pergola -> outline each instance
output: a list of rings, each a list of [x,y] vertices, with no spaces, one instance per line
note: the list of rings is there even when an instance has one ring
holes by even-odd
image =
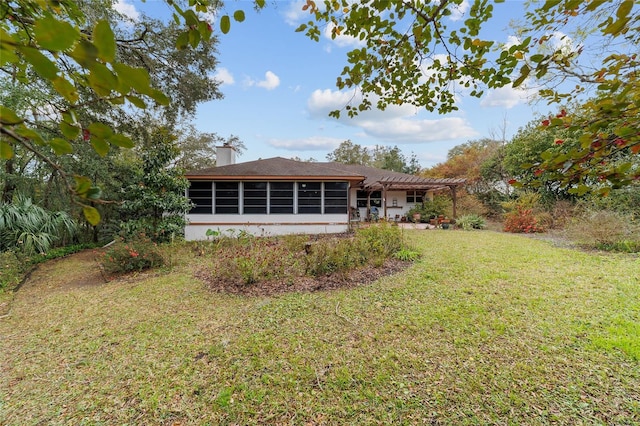
[[[370,205],[369,198],[370,194],[375,191],[381,191],[383,200],[382,204],[383,212],[383,217],[387,217],[387,191],[421,191],[425,194],[430,191],[434,191],[449,190],[452,196],[453,208],[453,216],[457,218],[457,189],[465,185],[466,180],[462,178],[428,178],[397,172],[390,171],[361,165],[347,165],[339,163],[330,163],[332,167],[335,167],[360,174],[367,177],[360,184],[361,189],[368,193],[367,205]]]
[[[382,190],[383,206],[383,213],[385,218],[387,215],[387,199],[386,195],[387,191],[395,190],[400,191],[423,191],[424,193],[431,191],[449,190],[451,194],[453,206],[453,217],[457,218],[457,188],[465,184],[465,179],[455,179],[447,178],[443,179],[427,178],[422,178],[415,176],[411,176],[412,179],[400,179],[394,178],[386,179],[382,179],[362,188],[367,192]]]

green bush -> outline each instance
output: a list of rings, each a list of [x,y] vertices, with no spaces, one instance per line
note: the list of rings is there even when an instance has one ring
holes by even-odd
[[[486,221],[481,216],[473,214],[469,214],[461,216],[456,220],[456,224],[464,230],[484,229],[486,225]]]
[[[0,254],[0,292],[6,290],[10,290],[16,287],[22,280],[26,272],[27,266],[19,256],[13,251],[6,251],[1,253]]]
[[[427,200],[420,204],[416,204],[414,207],[407,211],[406,216],[409,221],[413,221],[413,215],[418,212],[421,216],[420,221],[428,224],[430,218],[434,218],[440,215],[446,215],[450,207],[451,201],[448,197],[442,196],[435,196],[433,201]]]
[[[158,248],[157,244],[144,235],[140,235],[139,237],[128,241],[121,239],[106,250],[101,259],[102,266],[107,273],[124,273],[136,271],[141,271],[146,269],[158,267],[164,265],[164,260]]]
[[[0,251],[17,250],[27,255],[46,252],[52,247],[64,245],[74,238],[78,230],[77,224],[66,212],[50,212],[33,203],[31,199],[17,195],[12,203],[0,203]]]

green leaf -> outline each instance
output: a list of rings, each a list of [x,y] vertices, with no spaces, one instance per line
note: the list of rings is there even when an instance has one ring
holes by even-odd
[[[109,138],[109,142],[110,142],[115,145],[124,148],[133,148],[135,144],[134,143],[130,138],[124,135],[120,134],[114,134],[113,136]]]
[[[52,80],[54,88],[61,95],[68,101],[73,104],[77,102],[79,98],[79,94],[75,87],[66,79],[63,77],[59,76]]]
[[[75,48],[69,55],[80,65],[86,69],[92,69],[98,57],[98,49],[91,43],[85,39],[81,39],[81,41],[77,44]]]
[[[53,62],[38,50],[27,46],[20,46],[19,49],[24,56],[27,62],[31,64],[36,72],[43,78],[47,80],[54,80],[56,77],[59,70]]]
[[[93,33],[93,42],[99,53],[99,58],[106,62],[111,62],[115,60],[116,50],[116,43],[114,34],[107,20],[101,20],[95,25]]]
[[[125,81],[131,87],[140,93],[145,94],[150,94],[151,91],[149,73],[143,68],[132,67],[121,63],[117,63],[113,65],[114,69],[118,75],[119,81]]]
[[[176,44],[176,48],[180,50],[185,49],[187,46],[189,42],[189,33],[190,32],[186,31],[181,33],[180,34],[177,39]]]
[[[88,81],[90,85],[96,92],[99,96],[108,96],[114,90],[118,89],[118,80],[117,78],[106,65],[96,62],[93,67],[88,77]]]
[[[596,9],[606,1],[608,0],[592,0],[588,2],[586,6],[586,10],[592,11]]]
[[[23,125],[19,125],[15,130],[17,134],[34,142],[38,145],[42,146],[46,145],[45,141],[39,133],[34,130]]]
[[[13,125],[22,123],[23,119],[19,118],[17,114],[12,110],[4,106],[0,105],[0,123],[4,125]]]
[[[66,21],[57,20],[52,16],[46,16],[37,20],[34,26],[34,36],[39,46],[44,49],[56,52],[65,50],[71,47],[79,39],[80,35],[79,31]]]
[[[617,20],[613,22],[603,30],[604,35],[605,34],[609,34],[616,35],[620,33],[625,27],[629,21],[629,17],[626,18]]]
[[[61,121],[59,125],[59,127],[63,135],[68,139],[74,139],[78,136],[80,132],[80,128],[65,121]]]
[[[243,10],[236,10],[233,15],[234,19],[238,22],[243,22],[245,19],[245,14]]]
[[[55,138],[51,140],[50,139],[49,144],[55,153],[56,155],[60,155],[69,154],[73,152],[73,148],[71,144],[67,141],[61,138]]]
[[[13,149],[11,145],[4,141],[0,141],[0,159],[7,160],[12,158],[14,154],[14,153]]]
[[[126,99],[138,108],[142,109],[146,109],[146,103],[141,98],[134,96],[127,96]]]
[[[230,19],[228,15],[225,15],[221,17],[220,22],[220,28],[223,34],[227,34],[230,30]]]
[[[7,49],[8,44],[4,38],[6,33],[0,31],[0,67],[4,66],[8,64],[14,64],[20,62],[20,58],[15,54],[15,50],[12,48]]]
[[[616,16],[620,19],[623,19],[627,17],[631,11],[633,7],[634,1],[632,0],[626,0],[621,3],[616,12]]]
[[[579,187],[575,187],[568,190],[569,193],[575,194],[579,196],[582,196],[590,191],[590,187],[586,185],[582,184],[581,184],[577,186]]]
[[[108,126],[102,123],[94,122],[89,125],[88,128],[92,136],[95,136],[99,138],[106,139],[113,135],[112,129]]]
[[[543,6],[542,8],[544,11],[548,11],[555,6],[561,2],[561,0],[547,0]]]
[[[74,180],[76,181],[76,186],[75,191],[79,196],[84,197],[86,197],[85,196],[88,190],[89,191],[92,186],[92,183],[90,179],[84,176],[74,176]]]
[[[188,32],[189,39],[189,43],[191,47],[195,49],[197,47],[201,40],[201,35],[199,31],[194,29],[193,29]]]
[[[513,87],[517,87],[520,86],[529,75],[531,70],[530,70],[529,66],[525,64],[525,65],[522,66],[521,71],[520,69],[521,74],[512,84]]]
[[[102,192],[100,188],[95,186],[92,186],[86,193],[86,197],[87,199],[96,200],[100,199]]]
[[[260,8],[264,8],[265,6],[265,0],[255,0],[256,5]]]
[[[97,137],[92,137],[90,142],[94,149],[100,156],[104,157],[109,151],[109,144],[104,139]]]
[[[91,225],[96,226],[98,225],[101,219],[100,214],[96,208],[89,206],[84,206],[83,209],[83,213],[86,219]]]
[[[614,129],[614,133],[618,136],[623,138],[635,135],[638,131],[639,130],[629,127],[622,127]]]
[[[161,90],[153,89],[150,95],[159,105],[168,105],[170,102],[170,100]]]

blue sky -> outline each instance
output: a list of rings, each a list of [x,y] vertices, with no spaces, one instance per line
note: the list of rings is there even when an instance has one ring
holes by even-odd
[[[405,155],[415,154],[423,167],[428,167],[445,160],[449,149],[466,141],[487,137],[501,137],[504,128],[507,139],[533,118],[550,111],[546,104],[530,102],[530,92],[508,88],[486,92],[480,100],[461,93],[458,98],[459,111],[444,116],[410,106],[391,107],[384,112],[376,110],[364,113],[354,119],[345,117],[338,120],[328,117],[328,111],[343,107],[353,95],[352,91],[338,91],[334,83],[346,63],[346,53],[356,46],[355,41],[344,37],[333,40],[325,35],[317,43],[294,31],[299,24],[309,20],[302,8],[303,2],[269,2],[266,9],[256,14],[248,1],[227,2],[225,11],[231,15],[237,8],[245,10],[246,20],[242,23],[232,22],[231,32],[219,36],[217,73],[211,77],[220,81],[224,99],[202,104],[193,123],[201,132],[214,132],[223,137],[237,135],[248,148],[238,161],[247,161],[275,156],[309,158],[324,161],[327,154],[347,139],[362,146],[398,146]],[[496,14],[487,36],[499,43],[510,43],[514,32],[508,26],[511,19],[523,17],[523,1],[509,1],[496,7]],[[143,10],[152,15],[168,13],[166,3],[158,1],[119,0],[115,8],[132,16]],[[452,19],[464,19],[465,5],[452,15]]]

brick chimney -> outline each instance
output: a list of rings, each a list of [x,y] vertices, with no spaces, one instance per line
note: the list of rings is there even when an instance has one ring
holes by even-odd
[[[216,147],[216,167],[222,166],[231,165],[236,163],[236,151],[231,145],[226,144]]]

